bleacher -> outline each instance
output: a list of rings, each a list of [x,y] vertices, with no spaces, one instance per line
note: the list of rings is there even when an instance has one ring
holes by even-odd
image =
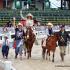
[[[66,24],[70,24],[70,10],[62,10],[58,9],[60,10],[56,9],[48,9],[45,11],[24,11],[23,9],[22,13],[25,18],[28,13],[32,13],[35,18],[39,20],[42,24],[45,24],[50,21],[51,22],[55,24],[65,23]],[[17,22],[21,19],[20,12],[20,10],[10,10],[2,9],[4,10],[0,10],[0,25],[4,25],[2,24],[9,22],[7,21],[12,20],[13,17],[16,17],[17,20],[15,21]]]

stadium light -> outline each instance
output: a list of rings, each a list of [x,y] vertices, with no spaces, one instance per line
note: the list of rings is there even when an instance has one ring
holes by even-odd
[[[49,0],[45,0],[44,6],[45,4],[45,10],[48,8],[50,8],[50,1]]]
[[[21,0],[14,0],[15,4],[15,8],[17,9],[21,9],[22,7],[22,5]]]

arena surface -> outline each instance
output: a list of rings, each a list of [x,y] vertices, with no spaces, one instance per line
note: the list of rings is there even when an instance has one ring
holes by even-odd
[[[8,60],[11,61],[12,61],[12,63],[16,70],[70,70],[70,52],[67,52],[70,50],[70,48],[68,46],[67,48],[65,57],[65,61],[63,62],[61,61],[59,51],[59,47],[56,48],[55,57],[55,62],[54,63],[48,60],[43,60],[41,54],[42,53],[41,50],[42,52],[41,45],[34,45],[32,52],[32,58],[28,60],[24,55],[23,53],[23,58],[21,61],[18,56],[18,59],[14,59],[14,49],[11,48],[9,53],[9,57]],[[2,58],[1,51],[0,54],[0,60],[4,61],[8,61],[7,60]],[[69,50],[67,49],[69,48]],[[39,42],[40,42],[40,41],[39,40]],[[51,54],[52,54],[52,53],[51,52]],[[51,55],[51,57],[52,57],[52,56]],[[1,67],[0,69],[1,70]]]

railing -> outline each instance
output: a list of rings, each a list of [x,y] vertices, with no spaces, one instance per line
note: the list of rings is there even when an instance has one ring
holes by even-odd
[[[70,10],[61,10],[53,9],[55,10],[49,9],[46,11],[33,11],[25,10],[27,11],[22,10],[22,13],[25,18],[28,13],[32,13],[34,17],[34,18],[38,19],[40,22],[44,24],[50,21],[55,24],[66,23],[64,24],[69,24],[70,22]],[[11,21],[13,17],[16,17],[17,21],[16,19],[16,22],[20,21],[21,17],[20,14],[20,10],[0,10],[0,24],[2,24],[3,22],[3,24],[9,21],[10,19]],[[41,20],[39,20],[39,19],[40,19]]]

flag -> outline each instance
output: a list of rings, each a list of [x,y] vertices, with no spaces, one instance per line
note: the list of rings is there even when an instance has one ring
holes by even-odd
[[[13,46],[14,50],[16,47],[16,41],[14,41]]]

